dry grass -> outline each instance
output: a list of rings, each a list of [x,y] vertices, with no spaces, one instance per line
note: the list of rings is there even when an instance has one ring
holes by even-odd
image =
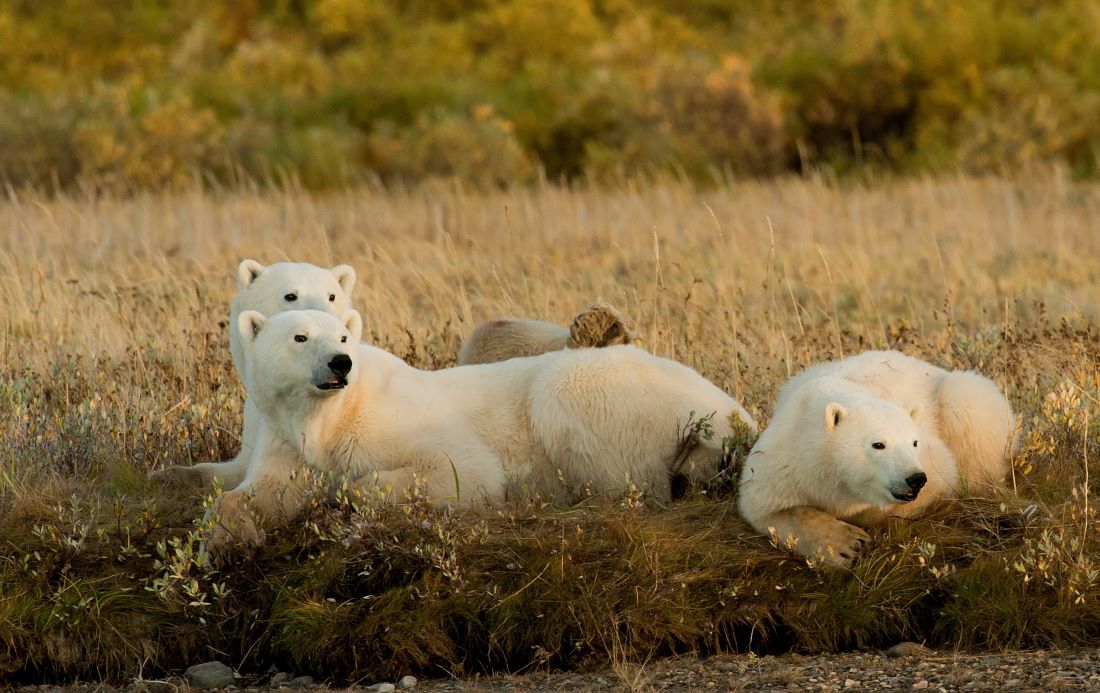
[[[1093,519],[1100,460],[1100,232],[1100,187],[1071,183],[1057,171],[1025,180],[935,179],[840,187],[797,179],[703,191],[673,182],[649,182],[606,189],[546,187],[478,195],[444,184],[405,191],[358,189],[324,195],[287,191],[86,199],[10,195],[0,209],[0,647],[0,681],[147,675],[216,655],[255,673],[273,663],[346,681],[364,675],[449,673],[614,661],[629,679],[629,663],[668,653],[744,649],[806,651],[881,645],[904,637],[964,648],[1039,647],[1085,642],[1100,634],[1100,573]],[[370,340],[426,368],[447,366],[475,321],[508,313],[565,321],[601,296],[631,315],[646,348],[694,366],[766,421],[774,391],[788,374],[812,362],[875,347],[896,347],[949,367],[978,367],[1004,387],[1023,418],[1025,444],[1012,478],[1020,495],[948,504],[920,521],[879,531],[872,552],[851,571],[825,571],[770,546],[738,520],[728,489],[710,489],[662,510],[629,502],[561,508],[516,507],[491,518],[441,514],[426,508],[320,507],[257,555],[216,573],[204,567],[192,532],[200,501],[148,485],[148,469],[234,455],[242,390],[230,364],[225,335],[233,265],[242,257],[353,264],[360,273],[355,296]]]

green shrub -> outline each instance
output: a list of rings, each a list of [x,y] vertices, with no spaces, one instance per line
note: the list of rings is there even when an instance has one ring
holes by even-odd
[[[369,137],[368,144],[371,167],[386,176],[407,180],[437,176],[453,176],[482,185],[504,185],[530,179],[534,172],[532,163],[515,138],[512,124],[494,113],[492,106],[482,105],[469,115],[441,110],[422,115],[414,125],[406,127],[380,127]]]
[[[404,181],[452,174],[480,184],[524,181],[539,167],[553,180],[667,169],[705,181],[720,173],[751,177],[824,166],[841,173],[865,167],[898,171],[1010,171],[1056,162],[1079,176],[1097,176],[1096,98],[1100,85],[1099,0],[975,0],[963,3],[946,0],[817,0],[801,3],[673,3],[666,0],[448,0],[444,2],[381,0],[318,0],[300,3],[105,3],[101,0],[67,0],[56,3],[25,3],[0,9],[0,145],[4,175],[14,184],[70,186],[82,182],[140,187],[173,186],[196,173],[220,180],[239,174],[265,178],[277,169],[311,186],[327,186],[375,175]],[[490,104],[506,126],[466,116]],[[183,132],[165,132],[176,117]]]

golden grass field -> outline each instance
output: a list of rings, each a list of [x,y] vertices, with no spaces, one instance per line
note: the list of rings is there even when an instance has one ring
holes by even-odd
[[[701,190],[669,179],[603,187],[545,185],[486,194],[442,182],[402,191],[362,188],[326,193],[263,189],[110,198],[8,194],[0,208],[0,682],[149,676],[219,655],[248,674],[278,662],[337,681],[387,673],[433,675],[737,649],[808,651],[886,645],[903,638],[972,649],[1067,645],[1100,636],[1100,571],[1093,502],[1100,472],[1100,185],[1075,183],[1056,170],[1014,180],[950,177],[842,184],[790,179]],[[705,489],[662,509],[635,498],[563,508],[523,506],[484,518],[437,511],[418,503],[401,509],[320,504],[306,520],[276,534],[266,549],[217,571],[195,552],[203,499],[146,482],[149,469],[234,456],[244,391],[230,363],[226,328],[236,263],[247,257],[266,263],[287,260],[353,265],[359,273],[353,303],[364,316],[364,337],[424,368],[447,367],[475,322],[507,314],[564,321],[601,297],[634,319],[644,348],[694,366],[766,423],[776,387],[807,364],[872,348],[898,348],[946,367],[979,369],[1004,388],[1021,417],[1023,445],[1004,497],[946,503],[927,518],[881,529],[870,552],[851,571],[825,570],[771,546],[737,518],[730,488]]]

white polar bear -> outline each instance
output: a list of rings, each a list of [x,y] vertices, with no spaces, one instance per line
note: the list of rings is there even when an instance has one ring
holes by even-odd
[[[348,309],[356,278],[355,270],[347,265],[339,265],[329,269],[306,263],[276,263],[266,267],[251,259],[245,259],[239,265],[236,272],[237,292],[232,302],[229,326],[231,355],[234,367],[243,380],[247,362],[236,325],[240,314],[248,310],[256,310],[268,315],[288,310],[313,309],[340,315]],[[243,479],[256,443],[259,415],[251,399],[246,396],[240,449],[235,459],[223,462],[202,463],[187,467],[177,466],[154,472],[153,477],[165,481],[180,480],[193,485],[206,485],[218,476],[227,488],[235,488]]]
[[[208,537],[208,546],[219,554],[235,539],[253,543],[262,536],[243,507],[248,497],[253,511],[266,524],[295,516],[303,502],[301,465],[359,483],[389,487],[398,501],[415,486],[436,502],[465,505],[498,504],[522,487],[567,502],[586,492],[614,492],[634,485],[662,500],[670,498],[673,473],[704,480],[719,472],[724,455],[723,440],[733,435],[731,416],[755,431],[755,422],[739,403],[690,368],[630,346],[561,351],[489,364],[422,372],[385,351],[360,343],[361,318],[352,310],[339,319],[319,311],[289,311],[266,318],[257,311],[242,312],[238,325],[244,347],[248,390],[262,416],[257,449],[242,485],[222,496],[212,513],[221,523]],[[699,436],[685,449],[683,432],[691,421],[710,416],[711,436]]]
[[[621,344],[631,344],[637,339],[631,323],[615,308],[607,302],[598,302],[576,315],[568,327],[544,321],[519,318],[504,318],[482,322],[476,326],[459,350],[457,362],[459,366],[495,362],[518,357],[530,356],[570,348],[603,347]]]
[[[795,541],[796,550],[807,557],[819,556],[836,565],[850,565],[869,536],[851,523],[866,525],[889,516],[913,517],[939,498],[989,491],[1003,482],[1016,439],[1016,421],[1007,399],[991,380],[973,372],[950,372],[895,351],[870,351],[842,360],[813,366],[792,378],[780,388],[773,418],[748,455],[740,475],[740,514],[759,532]]]

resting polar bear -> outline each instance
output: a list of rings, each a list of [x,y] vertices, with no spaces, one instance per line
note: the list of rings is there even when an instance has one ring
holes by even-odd
[[[555,323],[521,318],[504,318],[483,322],[477,325],[459,349],[457,365],[467,365],[496,362],[512,358],[536,355],[568,348],[603,347],[619,344],[632,344],[637,337],[630,323],[617,309],[605,302],[598,302],[576,315],[568,328]]]
[[[1016,437],[1016,419],[1003,393],[988,379],[974,372],[950,372],[895,351],[870,351],[843,360],[816,365],[791,378],[779,391],[773,419],[747,456],[740,480],[740,513],[759,532],[797,540],[795,548],[802,556],[821,556],[835,565],[850,565],[869,536],[851,523],[866,524],[888,516],[913,517],[939,498],[991,490],[1003,481]]]
[[[222,495],[212,512],[220,523],[208,536],[208,548],[221,553],[232,540],[259,541],[261,534],[243,507],[250,493],[252,510],[265,523],[294,517],[303,504],[301,465],[366,484],[390,487],[398,499],[415,486],[435,500],[460,505],[501,503],[517,485],[564,501],[588,489],[598,493],[624,489],[631,483],[667,501],[674,471],[702,480],[718,472],[723,458],[723,440],[733,434],[728,418],[735,416],[755,431],[755,422],[739,403],[690,368],[629,346],[559,351],[496,363],[422,372],[385,351],[359,343],[362,326],[359,314],[348,310],[341,319],[319,311],[289,311],[266,318],[256,310],[241,313],[238,324],[245,352],[247,388],[262,416],[256,451],[241,486]],[[692,419],[712,415],[713,436],[685,451],[682,432]]]
[[[248,310],[256,310],[268,315],[288,310],[315,309],[340,315],[349,308],[351,295],[356,279],[355,270],[346,264],[327,269],[306,263],[276,263],[266,267],[252,259],[245,259],[239,265],[236,272],[237,292],[232,302],[229,326],[231,355],[234,367],[243,380],[246,367],[246,357],[236,325],[240,314]],[[216,477],[221,478],[226,488],[233,488],[240,484],[248,467],[259,425],[259,415],[251,398],[246,396],[240,449],[236,458],[225,462],[200,463],[189,467],[177,466],[154,472],[154,478],[165,480],[177,479],[193,485],[207,485]]]

